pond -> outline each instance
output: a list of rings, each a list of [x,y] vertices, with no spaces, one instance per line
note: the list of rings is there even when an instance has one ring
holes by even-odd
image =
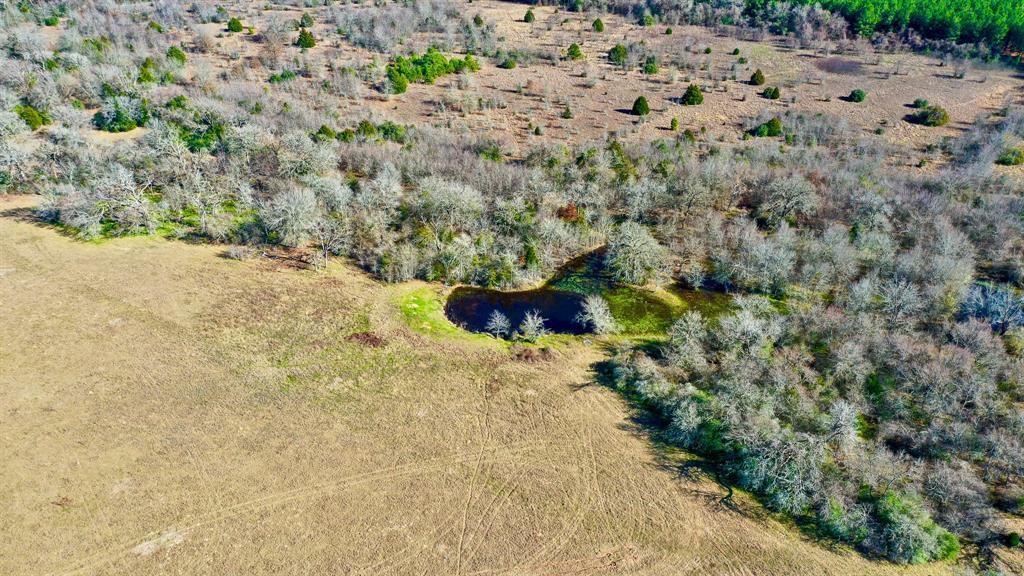
[[[588,332],[588,328],[574,320],[582,309],[586,295],[598,294],[607,301],[611,312],[626,334],[663,334],[682,313],[688,310],[696,310],[709,317],[713,317],[730,308],[731,297],[726,294],[672,286],[661,289],[649,289],[623,285],[614,282],[603,265],[603,250],[599,249],[576,258],[566,264],[543,287],[521,291],[505,291],[474,287],[458,287],[451,292],[445,306],[445,315],[456,325],[473,332],[485,332],[488,321],[493,311],[499,311],[509,319],[513,327],[519,326],[527,312],[536,310],[545,320],[545,327],[551,332],[565,334],[583,334]]]
[[[458,287],[449,295],[445,309],[446,316],[454,323],[474,332],[485,332],[488,321],[493,311],[497,310],[506,316],[514,327],[520,325],[527,312],[536,310],[545,320],[545,327],[552,332],[568,334],[581,334],[586,332],[586,327],[575,321],[576,316],[582,311],[584,295],[577,293],[545,287],[533,290],[510,292],[474,287]]]

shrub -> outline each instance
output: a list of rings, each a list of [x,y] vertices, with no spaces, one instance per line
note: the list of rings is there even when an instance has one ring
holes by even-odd
[[[147,58],[140,68],[140,70],[137,79],[138,82],[144,84],[151,83],[155,83],[157,79],[154,68],[153,69],[154,64],[151,59]]]
[[[168,100],[164,105],[165,108],[176,110],[183,110],[187,108],[189,101],[187,96],[182,94],[183,95],[178,95]]]
[[[482,27],[484,24],[484,20],[480,14],[476,14],[473,19],[474,25],[477,27]]]
[[[711,54],[712,52],[712,48],[709,46],[704,49],[704,54]]]
[[[911,106],[916,109],[923,109],[929,107],[929,101],[925,99],[919,98],[915,99]]]
[[[227,30],[233,33],[238,33],[243,31],[243,25],[241,21],[237,18],[231,18],[227,25]]]
[[[564,119],[572,119],[573,117],[573,113],[570,107],[571,106],[566,105],[566,106],[560,116]]]
[[[859,103],[863,102],[866,98],[866,92],[861,89],[854,89],[850,94],[848,98],[852,102]]]
[[[1015,548],[1020,547],[1021,543],[1021,535],[1017,532],[1012,532],[1007,535],[1007,546],[1011,548]]]
[[[670,130],[675,131],[677,131],[679,127],[679,121],[677,117],[673,117],[670,122]]]
[[[608,52],[608,61],[614,65],[623,66],[627,63],[628,57],[628,50],[623,44],[617,44]]]
[[[643,96],[639,96],[634,102],[631,109],[631,113],[634,115],[641,116],[641,117],[645,116],[650,113],[650,108],[647,99]]]
[[[783,128],[781,120],[777,117],[774,117],[751,130],[751,134],[758,137],[777,137],[783,134]]]
[[[731,53],[732,55],[737,56],[740,54],[740,49],[738,48],[734,48],[734,49]]]
[[[535,21],[535,17],[534,13],[532,9],[528,9],[525,14],[523,20],[527,23],[532,23]]]
[[[567,56],[572,60],[579,60],[585,57],[578,43],[572,43],[569,47],[567,51]]]
[[[323,141],[335,139],[337,138],[337,132],[330,127],[326,125],[322,125],[317,131],[312,134],[313,139],[317,141]]]
[[[169,60],[176,62],[180,65],[184,65],[187,61],[187,56],[181,48],[177,46],[172,46],[167,49],[166,55]]]
[[[657,74],[659,69],[656,57],[652,55],[646,57],[642,70],[645,75],[652,75]]]
[[[775,100],[780,98],[780,89],[777,87],[768,87],[762,92],[762,96],[767,99]]]
[[[517,68],[517,59],[513,56],[507,56],[503,61],[498,64],[499,68],[511,70]]]
[[[684,93],[681,99],[681,103],[684,105],[699,105],[703,103],[704,98],[701,90],[699,86],[695,84],[690,84]]]
[[[644,15],[641,21],[641,25],[646,27],[653,26],[656,21],[653,15],[648,13]]]
[[[315,47],[316,43],[315,37],[313,35],[308,29],[302,28],[296,41],[296,45],[303,49],[309,49]]]
[[[315,22],[313,17],[307,13],[303,13],[299,21],[299,26],[304,28],[308,28],[313,26]]]
[[[14,110],[17,115],[29,126],[32,131],[38,130],[42,126],[51,122],[50,118],[45,112],[41,112],[29,105],[17,105]]]
[[[592,27],[594,31],[600,33],[605,30],[605,26],[603,22],[599,17],[592,22]]]
[[[1024,164],[1024,148],[1011,148],[1006,150],[997,158],[996,163],[1000,165],[1009,166],[1016,166]]]
[[[757,69],[752,75],[750,81],[751,85],[759,86],[765,84],[766,80],[765,76],[761,70]]]
[[[673,31],[674,30],[670,27],[667,27],[665,30],[664,34],[667,35],[672,35]]]
[[[936,127],[946,125],[949,121],[949,116],[947,111],[942,107],[935,105],[928,105],[910,116],[910,121],[917,124],[930,127]]]

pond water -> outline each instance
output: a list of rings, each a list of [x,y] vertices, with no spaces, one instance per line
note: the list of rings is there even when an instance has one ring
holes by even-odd
[[[509,319],[513,327],[519,326],[527,312],[536,310],[545,320],[545,327],[551,332],[570,334],[581,334],[586,332],[586,327],[575,321],[575,317],[582,309],[584,296],[577,293],[545,287],[533,290],[508,292],[475,287],[458,287],[449,295],[445,308],[446,315],[454,323],[474,332],[484,332],[492,311],[498,310]]]
[[[597,294],[605,298],[613,315],[626,334],[658,334],[666,332],[676,318],[687,310],[696,310],[712,318],[730,307],[731,299],[727,294],[687,289],[673,285],[666,289],[652,290],[616,284],[603,266],[603,250],[596,250],[573,259],[565,265],[541,288],[521,291],[505,291],[474,287],[458,287],[449,295],[445,307],[445,315],[455,324],[473,332],[485,332],[490,315],[496,310],[508,317],[513,328],[518,327],[527,312],[536,310],[545,320],[545,327],[552,332],[566,334],[581,334],[589,332],[587,328],[574,320],[581,310],[587,294]]]

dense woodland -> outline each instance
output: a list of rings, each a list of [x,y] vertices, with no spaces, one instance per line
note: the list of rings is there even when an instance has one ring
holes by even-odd
[[[571,10],[600,9],[629,15],[643,22],[689,23],[757,28],[766,27],[779,34],[794,34],[801,37],[824,34],[831,37],[856,35],[870,37],[876,33],[892,33],[912,39],[915,35],[927,40],[965,43],[981,43],[996,51],[1018,52],[1024,49],[1024,2],[1016,0],[796,0],[789,2],[774,0],[749,0],[668,2],[660,0],[565,0],[562,4]]]
[[[942,165],[928,171],[902,168],[913,153],[847,126],[841,119],[790,113],[749,118],[746,139],[725,147],[680,134],[645,143],[610,140],[568,145],[540,145],[513,162],[495,142],[438,129],[363,118],[325,118],[286,101],[288,78],[279,75],[262,86],[226,83],[212,93],[175,82],[199,43],[184,50],[155,28],[228,18],[202,2],[189,12],[168,1],[144,12],[147,28],[114,3],[89,2],[61,9],[60,18],[72,23],[51,52],[24,25],[51,16],[5,4],[0,96],[0,187],[5,193],[39,194],[38,218],[82,239],[149,233],[221,244],[239,259],[270,245],[306,251],[316,268],[338,255],[388,283],[413,279],[511,288],[537,282],[580,252],[607,243],[609,267],[620,282],[639,285],[671,282],[738,295],[733,309],[720,317],[682,316],[662,342],[651,345],[620,344],[605,367],[608,379],[659,416],[665,439],[704,457],[724,480],[756,493],[769,508],[795,516],[817,533],[881,558],[910,563],[956,558],[963,546],[1001,543],[996,514],[1024,514],[1024,299],[1024,188],[994,168],[1009,142],[1024,139],[1024,110],[1009,104],[937,150]],[[940,30],[934,10],[961,18],[943,37],[1018,42],[1023,9],[1006,16],[995,29],[983,7],[1021,8],[1019,2],[972,3],[975,13],[941,2],[901,2],[902,12],[831,1],[860,28]],[[369,22],[390,13],[452,13],[448,5],[436,2],[377,8],[356,18],[337,13],[353,40],[386,52],[392,48]],[[478,61],[433,53],[393,60],[393,75],[414,83],[425,75],[471,75]],[[108,147],[87,146],[86,130],[126,131],[144,125],[147,135]],[[263,31],[261,43],[299,42],[301,23],[280,22]],[[321,84],[324,92],[369,90],[343,71]],[[489,41],[478,28],[454,26],[464,47]],[[443,29],[431,18],[412,18],[409,30]],[[37,129],[38,146],[16,143]],[[885,14],[873,24],[865,9]],[[756,130],[771,122],[777,135]]]

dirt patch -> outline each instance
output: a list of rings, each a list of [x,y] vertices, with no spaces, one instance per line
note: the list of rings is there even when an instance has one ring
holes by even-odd
[[[554,359],[554,353],[550,348],[546,347],[537,348],[533,347],[514,345],[511,350],[512,355],[517,361],[530,363],[537,362],[546,362]]]
[[[370,332],[357,332],[347,336],[344,340],[356,343],[373,348],[379,348],[385,346],[388,342],[383,338]]]
[[[863,71],[863,65],[860,61],[839,57],[832,57],[816,61],[815,66],[821,71],[832,74],[847,75],[860,75]]]

